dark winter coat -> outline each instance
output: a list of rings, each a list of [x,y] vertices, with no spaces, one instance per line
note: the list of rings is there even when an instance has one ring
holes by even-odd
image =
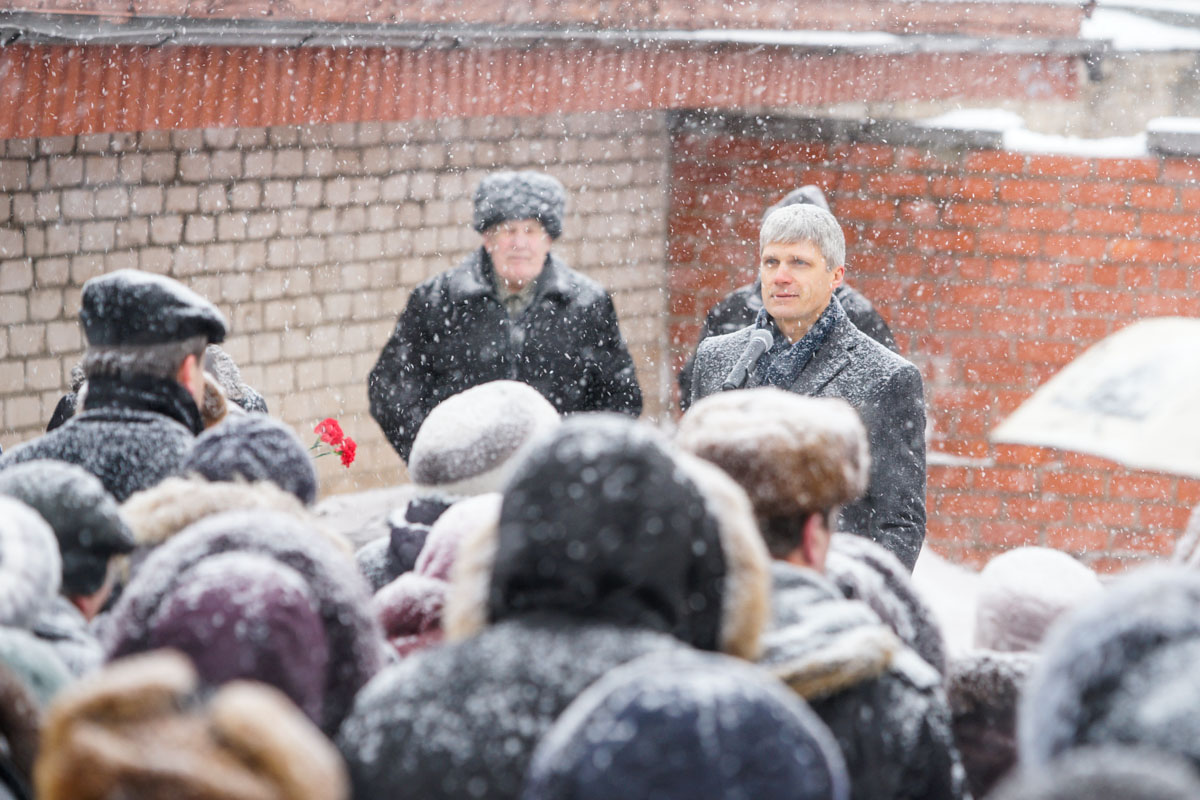
[[[270,511],[235,511],[208,517],[178,533],[152,552],[127,586],[102,632],[109,659],[151,649],[157,614],[200,562],[219,553],[245,552],[275,559],[302,576],[316,601],[329,653],[321,728],[332,734],[348,712],[355,694],[382,666],[386,651],[382,633],[369,608],[369,594],[351,559],[310,527],[291,515]]]
[[[1200,699],[1200,574],[1177,567],[1148,567],[1121,579],[1092,601],[1057,621],[1042,644],[1041,657],[1022,699],[1018,720],[1018,740],[1021,764],[1040,768],[1071,749],[1092,745],[1138,745],[1188,758],[1200,769],[1200,738],[1197,734],[1197,710]]]
[[[760,280],[756,280],[736,289],[712,307],[706,315],[697,346],[709,337],[731,333],[753,323],[762,307]],[[834,296],[838,298],[851,321],[859,330],[894,352],[901,353],[889,327],[869,300],[857,290],[844,283],[834,290]],[[692,377],[695,361],[695,352],[685,364],[678,377],[681,407],[685,412],[690,406]]]
[[[751,623],[740,604],[754,604],[738,582],[766,579],[746,566],[725,538],[736,533],[716,518],[706,499],[652,430],[610,415],[569,419],[550,440],[539,444],[515,474],[504,497],[499,525],[481,530],[459,548],[446,629],[455,641],[417,654],[380,674],[359,696],[337,739],[352,775],[355,797],[365,800],[400,793],[425,799],[474,797],[496,800],[518,797],[533,748],[555,719],[580,692],[608,670],[648,653],[690,646],[755,650],[762,617]],[[753,520],[746,505],[737,536],[754,536]]]
[[[851,797],[857,800],[960,800],[967,796],[964,773],[950,728],[950,715],[940,675],[908,648],[861,602],[845,600],[834,585],[813,571],[777,561],[773,563],[772,625],[764,638],[764,652],[760,662],[796,690],[831,729],[843,752],[851,779]]]
[[[414,568],[432,526],[451,505],[450,499],[437,496],[423,496],[410,499],[404,508],[396,511],[387,517],[388,536],[375,539],[359,548],[355,555],[358,566],[374,592],[379,590],[402,574],[410,571]]]
[[[79,465],[97,477],[117,502],[122,502],[135,492],[152,486],[177,470],[194,444],[195,436],[203,430],[200,414],[192,397],[180,384],[166,379],[138,378],[128,380],[96,379],[89,382],[83,410],[61,426],[0,456],[0,471],[10,465],[36,459],[54,459]]]
[[[911,572],[925,536],[925,414],[922,378],[915,366],[860,332],[842,312],[826,340],[788,390],[814,397],[841,397],[857,410],[867,430],[872,464],[866,495],[842,508],[838,529],[872,538],[894,554]],[[721,385],[749,342],[753,326],[705,340],[698,350],[693,388],[693,400],[721,391]],[[758,377],[752,369],[746,388],[758,385]]]
[[[849,783],[843,759],[830,731],[805,704],[766,672],[740,660],[692,651],[647,656],[610,672],[571,704],[540,744],[532,762],[523,800],[610,800],[614,798],[687,798],[691,800],[847,800]]]
[[[417,430],[430,411],[444,399],[478,384],[501,379],[519,380],[533,386],[562,413],[598,410],[610,410],[638,416],[643,402],[632,361],[620,331],[610,295],[597,283],[572,270],[551,254],[536,283],[533,300],[522,316],[511,320],[497,292],[491,261],[482,247],[456,267],[417,286],[370,375],[368,385],[371,412],[398,453],[407,461]]]

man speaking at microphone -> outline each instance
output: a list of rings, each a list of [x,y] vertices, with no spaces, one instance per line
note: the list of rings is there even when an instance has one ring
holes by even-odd
[[[843,398],[858,412],[868,433],[872,463],[866,495],[841,509],[838,529],[869,537],[891,550],[911,571],[925,536],[925,419],[922,378],[914,365],[857,330],[832,293],[842,283],[845,270],[845,238],[833,215],[815,205],[792,205],[769,213],[760,229],[760,272],[763,307],[753,324],[735,332],[705,339],[696,353],[691,402],[719,391],[769,385],[808,396]]]

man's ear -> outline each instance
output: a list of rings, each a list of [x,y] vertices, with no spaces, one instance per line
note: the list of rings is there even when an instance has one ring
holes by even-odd
[[[199,408],[203,402],[204,394],[204,375],[197,358],[194,354],[188,354],[178,368],[176,375],[176,381],[187,389],[192,396]]]
[[[804,525],[801,548],[805,560],[810,567],[819,572],[824,573],[826,557],[828,552],[831,533],[826,523],[826,515],[821,513],[812,513],[808,517]]]

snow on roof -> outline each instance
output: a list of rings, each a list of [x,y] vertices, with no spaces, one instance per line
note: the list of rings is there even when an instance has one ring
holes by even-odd
[[[988,109],[961,109],[922,121],[921,125],[929,128],[992,131],[1003,133],[1003,149],[1016,152],[1126,158],[1143,157],[1148,153],[1145,133],[1127,137],[1087,138],[1045,134],[1026,129],[1024,120],[1020,115],[1008,110],[992,108]]]
[[[1200,133],[1200,117],[1160,117],[1150,120],[1147,124],[1147,131],[1155,133],[1162,132],[1195,134]]]
[[[1200,50],[1200,29],[1167,24],[1134,13],[1114,9],[1098,8],[1091,17],[1081,22],[1080,39],[1110,41],[1116,51],[1147,51]],[[1200,2],[1194,4],[1200,12]]]
[[[852,48],[894,45],[904,40],[899,35],[872,31],[856,32],[812,30],[712,29],[700,30],[662,31],[654,33],[655,39],[713,42],[729,42],[778,46],[823,47],[843,47]]]
[[[1134,8],[1155,11],[1200,15],[1200,0],[1099,0],[1098,5],[1101,9],[1106,7],[1127,9]]]

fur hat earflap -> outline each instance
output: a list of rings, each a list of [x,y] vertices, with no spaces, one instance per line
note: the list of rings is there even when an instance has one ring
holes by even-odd
[[[490,174],[480,182],[474,193],[474,229],[481,234],[494,225],[511,220],[536,219],[553,240],[561,236],[566,197],[565,189],[559,181],[546,173],[531,170],[521,171],[501,171]]]
[[[827,511],[860,497],[866,488],[870,464],[866,431],[857,413],[843,399],[802,397],[770,386],[742,391],[714,394],[699,401],[682,417],[675,440],[684,449],[723,468],[746,491],[761,525],[767,519]]]

